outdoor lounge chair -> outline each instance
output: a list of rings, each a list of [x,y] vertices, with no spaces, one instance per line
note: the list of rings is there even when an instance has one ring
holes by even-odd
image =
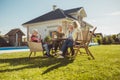
[[[75,57],[79,51],[81,54],[80,48],[84,48],[87,54],[91,56],[93,60],[94,59],[95,59],[91,52],[90,52],[89,48],[89,44],[92,38],[92,36],[94,33],[96,29],[96,26],[93,30],[93,31],[86,30],[82,30],[82,31],[78,33],[78,39],[75,41],[79,44],[74,45],[73,49],[74,47],[74,51],[75,49],[76,51],[74,55]]]
[[[29,59],[32,54],[34,51],[34,57],[36,54],[36,52],[38,52],[42,51],[44,54],[44,52],[43,48],[42,43],[39,43],[28,41],[28,46],[30,50]]]

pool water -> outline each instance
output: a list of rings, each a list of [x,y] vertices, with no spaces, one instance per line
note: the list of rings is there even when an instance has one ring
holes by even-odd
[[[19,52],[30,51],[28,47],[29,46],[22,46],[18,47],[0,47],[0,54],[7,53]]]
[[[0,47],[0,50],[17,50],[24,49],[28,49],[28,47],[27,46],[24,46],[20,47]]]

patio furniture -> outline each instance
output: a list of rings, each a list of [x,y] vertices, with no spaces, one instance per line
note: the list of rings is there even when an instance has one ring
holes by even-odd
[[[75,49],[76,51],[74,55],[75,57],[79,51],[81,54],[80,48],[84,48],[88,56],[89,55],[93,58],[91,59],[95,59],[91,52],[90,52],[89,48],[89,44],[92,38],[92,36],[97,28],[96,27],[92,30],[94,31],[84,30],[82,30],[82,31],[78,33],[78,39],[75,41],[79,44],[74,45],[73,49],[74,47],[74,51]]]
[[[42,44],[43,43],[39,43],[28,41],[28,46],[30,50],[29,59],[34,51],[34,57],[36,54],[36,52],[38,52],[42,51],[44,54],[44,50]]]

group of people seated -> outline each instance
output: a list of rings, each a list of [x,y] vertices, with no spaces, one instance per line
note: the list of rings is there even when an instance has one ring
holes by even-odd
[[[37,30],[38,29],[34,29],[31,36],[30,41],[35,42],[41,42],[44,49],[45,49],[46,53],[44,55],[48,56],[49,58],[51,56],[50,51],[50,50],[54,48],[55,52],[54,55],[59,55],[58,58],[64,58],[66,55],[67,51],[69,47],[73,47],[74,43],[75,45],[75,41],[77,38],[77,30],[76,26],[75,26],[71,24],[69,24],[68,27],[68,29],[66,33],[63,33],[62,26],[58,26],[57,29],[57,31],[52,33],[52,34],[51,38],[47,38],[43,39],[45,40],[41,39],[41,36]],[[72,50],[72,55],[74,55],[74,50]],[[57,53],[57,49],[59,48],[59,50]]]

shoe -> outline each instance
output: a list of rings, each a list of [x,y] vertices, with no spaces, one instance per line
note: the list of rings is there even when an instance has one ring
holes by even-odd
[[[45,52],[44,57],[51,57],[51,55],[46,53]]]
[[[48,54],[47,55],[48,57],[52,57],[52,55]]]
[[[53,56],[56,56],[58,54],[54,53]]]
[[[45,54],[44,56],[43,54],[43,57],[47,57],[49,56]]]
[[[64,58],[64,57],[60,55],[61,56],[56,57],[59,58]]]

